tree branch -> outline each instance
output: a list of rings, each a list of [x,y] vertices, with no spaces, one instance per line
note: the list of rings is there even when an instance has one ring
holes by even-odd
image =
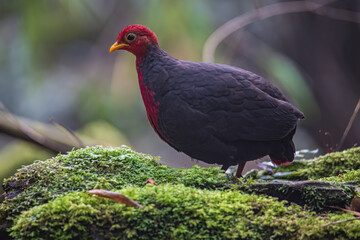
[[[317,3],[309,1],[305,1],[283,2],[265,6],[243,14],[227,22],[214,31],[206,41],[203,50],[203,62],[213,62],[216,48],[221,42],[231,34],[236,31],[254,22],[275,16],[292,13],[309,12],[340,20],[360,23],[360,13],[345,10],[326,7],[323,6],[329,4],[335,0],[326,0],[321,3]]]
[[[337,147],[337,151],[340,150],[344,142],[344,141],[350,130],[356,117],[358,112],[359,112],[360,108],[360,97],[358,101],[358,102],[349,121],[347,126],[343,134],[339,144]]]
[[[84,147],[83,143],[76,137],[74,137],[74,133],[70,133],[73,137],[69,139],[69,132],[64,130],[64,128],[60,129],[48,124],[46,124],[23,118],[16,116],[8,112],[5,108],[0,106],[0,132],[16,138],[21,139],[33,143],[42,147],[54,153],[64,153],[73,149],[74,148],[79,148]]]
[[[356,217],[354,218],[342,220],[337,221],[326,224],[321,227],[324,227],[337,224],[347,222],[349,221],[360,220],[360,217]]]

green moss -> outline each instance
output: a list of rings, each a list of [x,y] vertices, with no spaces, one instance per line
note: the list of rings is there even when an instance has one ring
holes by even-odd
[[[21,169],[12,177],[4,181],[4,188],[8,197],[0,204],[0,229],[9,228],[14,239],[110,239],[196,239],[200,238],[223,239],[356,239],[360,238],[360,222],[356,221],[326,226],[329,222],[351,218],[350,214],[338,213],[330,214],[305,211],[298,206],[292,206],[271,197],[247,194],[242,191],[253,191],[256,184],[255,179],[260,172],[248,173],[248,179],[242,179],[240,185],[229,190],[223,190],[235,181],[227,176],[218,167],[206,168],[195,166],[190,169],[177,169],[159,164],[156,157],[135,152],[127,147],[117,148],[87,147],[44,161],[38,161]],[[357,170],[346,170],[360,167],[360,148],[354,148],[344,152],[329,154],[310,161],[298,162],[292,165],[280,168],[280,171],[291,171],[294,175],[302,179],[317,179],[321,176],[336,176],[340,173],[344,173],[344,181],[358,181],[360,174]],[[321,182],[318,188],[312,188],[311,184],[298,190],[304,204],[313,209],[323,209],[329,198],[351,200],[354,194],[353,188],[336,182],[333,187]],[[144,209],[133,208],[101,198],[87,195],[83,192],[92,188],[115,189],[143,205]],[[291,200],[293,188],[275,186],[275,190],[280,193],[279,198]],[[154,179],[159,185],[145,184],[148,179]]]
[[[168,183],[182,183],[188,186],[213,189],[224,184],[232,183],[232,180],[228,177],[218,168],[203,168],[196,166],[190,169],[177,169],[162,165],[156,162],[157,158],[150,155],[133,152],[129,147],[115,148],[89,147],[70,152],[66,155],[58,155],[57,157],[44,161],[38,161],[33,164],[22,168],[12,177],[4,181],[4,189],[7,193],[8,198],[0,205],[0,225],[4,223],[6,220],[10,221],[21,212],[35,206],[43,204],[59,196],[70,192],[87,190],[95,188],[108,189],[119,189],[129,185],[136,186],[142,186],[146,185],[146,180],[152,179],[159,184]]]
[[[3,184],[3,179],[9,177],[15,173],[18,168],[25,164],[31,164],[36,159],[46,159],[51,157],[51,153],[47,152],[38,146],[24,141],[17,140],[17,141],[12,142],[0,149],[0,184]],[[2,191],[0,188],[0,195]]]
[[[276,176],[276,178],[291,180],[298,180],[317,179],[334,176],[345,173],[347,170],[356,169],[360,169],[360,147],[356,147],[340,152],[335,152],[331,153],[315,158],[311,160],[303,161],[295,161],[291,165],[279,167],[278,172],[289,172],[289,174],[281,176]]]
[[[299,181],[295,182],[279,181],[274,182],[260,183],[252,183],[250,184],[247,182],[238,186],[236,190],[245,191],[243,192],[258,194],[263,194],[275,197],[281,200],[286,200],[303,206],[307,209],[319,212],[328,209],[328,206],[334,206],[345,207],[350,205],[351,201],[357,194],[354,187],[346,184],[335,182],[331,183],[327,182],[313,181]]]
[[[323,227],[326,223],[341,219],[353,218],[350,214],[327,215],[318,216],[313,213],[301,210],[299,206],[287,206],[285,202],[280,202],[273,198],[251,195],[233,191],[205,190],[171,184],[165,184],[157,186],[149,185],[143,187],[127,187],[119,191],[137,201],[145,207],[143,209],[130,207],[109,200],[94,196],[90,196],[82,192],[75,192],[64,195],[44,205],[34,207],[20,215],[11,229],[11,236],[17,239],[27,239],[31,238],[42,239],[162,239],[320,239],[332,239],[337,238],[356,239],[360,237],[360,221]]]
[[[356,169],[358,170],[345,170],[343,173],[336,176],[328,177],[319,179],[322,181],[328,181],[345,182],[359,182],[360,185],[360,169]]]

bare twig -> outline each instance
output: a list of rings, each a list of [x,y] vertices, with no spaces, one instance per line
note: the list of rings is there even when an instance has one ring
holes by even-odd
[[[51,126],[38,122],[16,116],[12,114],[0,103],[0,133],[4,133],[11,136],[36,144],[56,154],[61,152],[64,153],[74,148],[79,148],[79,142],[75,142],[67,137],[64,133],[57,130]]]
[[[49,120],[56,126],[58,126],[61,130],[65,130],[63,131],[69,134],[68,135],[74,139],[77,143],[77,146],[79,146],[79,148],[82,148],[86,146],[83,142],[77,135],[76,133],[69,128],[60,123],[53,119]]]
[[[360,97],[358,101],[358,102],[351,117],[345,130],[342,136],[339,144],[337,148],[337,150],[340,150],[343,144],[345,139],[349,132],[358,113],[360,109]]]
[[[335,0],[326,0],[319,3],[309,1],[305,1],[283,2],[265,6],[248,12],[233,19],[227,22],[214,31],[207,40],[204,45],[203,52],[203,62],[213,62],[216,48],[221,42],[231,34],[236,31],[254,22],[275,16],[292,13],[306,12],[310,12],[335,19],[360,23],[360,14],[351,11],[326,7],[325,9],[324,6],[334,1]]]
[[[211,35],[207,40],[204,46],[203,51],[203,62],[213,62],[214,58],[214,54],[217,46],[227,37],[232,33],[256,21],[268,18],[273,16],[291,13],[308,11],[312,11],[318,8],[323,7],[323,4],[305,1],[297,1],[293,2],[283,2],[265,6],[245,13],[227,22],[214,31]]]
[[[334,8],[330,7],[323,7],[313,12],[316,13],[316,14],[343,21],[347,21],[356,23],[360,23],[360,14],[357,12],[341,9]]]
[[[328,226],[337,224],[347,222],[349,221],[360,220],[360,217],[356,217],[354,218],[342,220],[337,221],[326,224],[321,227],[326,227]]]

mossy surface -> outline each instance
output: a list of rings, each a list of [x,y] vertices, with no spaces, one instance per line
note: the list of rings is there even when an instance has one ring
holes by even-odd
[[[319,179],[319,180],[323,181],[327,181],[346,182],[351,182],[357,185],[360,185],[360,169],[355,169],[357,170],[346,170],[341,174],[339,174],[336,176],[327,177]]]
[[[340,174],[344,174],[347,170],[360,169],[360,147],[355,147],[341,152],[337,152],[329,153],[325,155],[309,160],[301,161],[295,161],[291,164],[287,166],[282,166],[278,168],[277,172],[289,172],[289,174],[279,175],[276,176],[277,179],[296,180],[306,180],[310,179],[315,180],[327,177],[331,177],[336,176]]]
[[[246,184],[239,185],[238,189],[242,190],[248,193],[263,194],[278,198],[280,200],[285,200],[304,206],[308,209],[319,212],[329,209],[329,206],[336,206],[344,208],[350,205],[351,201],[357,194],[354,186],[343,183],[337,182],[313,181],[297,181],[293,182],[285,181],[274,181],[274,182]]]
[[[157,158],[150,155],[138,153],[127,147],[117,148],[105,148],[97,146],[81,149],[44,161],[38,161],[28,166],[22,168],[13,176],[5,180],[3,187],[7,194],[7,198],[0,206],[0,226],[7,220],[11,220],[23,211],[35,206],[43,204],[59,196],[70,192],[87,190],[95,188],[108,189],[120,189],[126,186],[142,186],[146,185],[146,180],[152,179],[159,184],[168,183],[182,183],[187,186],[214,189],[230,183],[233,181],[218,168],[204,168],[197,166],[187,169],[177,169],[162,165],[156,162]]]
[[[23,165],[25,165],[33,163],[35,159],[44,160],[50,158],[51,154],[40,148],[40,147],[30,143],[24,141],[18,140],[13,142],[0,149],[0,183],[2,186],[3,179],[12,176],[17,170],[19,168]],[[0,189],[0,194],[4,192]]]
[[[304,211],[298,206],[288,206],[284,201],[280,202],[273,198],[246,194],[236,191],[205,190],[173,184],[163,184],[158,186],[150,185],[143,187],[126,187],[119,192],[137,201],[145,207],[143,209],[130,207],[105,199],[94,196],[90,196],[83,192],[74,192],[60,197],[46,204],[32,208],[28,211],[22,213],[12,228],[11,236],[17,239],[165,239],[321,239],[358,239],[360,235],[360,221],[355,221],[337,225],[325,226],[325,224],[335,220],[352,218],[350,214],[326,215],[316,215],[312,212]]]
[[[235,180],[226,175],[217,167],[204,168],[196,166],[190,169],[176,169],[156,163],[157,158],[150,155],[138,153],[127,147],[118,148],[88,147],[44,161],[38,161],[21,169],[12,177],[4,181],[5,199],[0,205],[0,231],[7,228],[15,239],[202,239],[356,239],[360,238],[360,220],[326,226],[330,222],[352,218],[352,215],[337,212],[331,213],[318,213],[306,211],[302,208],[268,196],[247,194],[258,183],[253,179],[243,179],[240,186],[226,190]],[[291,171],[302,180],[324,178],[333,182],[348,181],[358,181],[360,174],[357,169],[360,165],[360,148],[354,148],[340,153],[334,153],[315,159],[280,168],[280,171]],[[339,183],[332,186],[318,186],[327,193],[329,189],[337,194],[320,194],[310,181],[310,185],[300,184],[300,195],[308,209],[322,209],[327,204],[324,198],[332,197],[350,200],[355,194],[352,188],[347,189],[346,184]],[[143,205],[143,209],[130,207],[98,197],[86,195],[85,191],[95,188],[118,191]],[[280,193],[279,198],[291,200],[288,196],[291,189],[285,186],[275,189]],[[147,179],[153,179],[158,185],[145,184]]]

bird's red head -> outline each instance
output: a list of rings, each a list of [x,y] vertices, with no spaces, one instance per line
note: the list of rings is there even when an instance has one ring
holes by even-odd
[[[115,43],[110,47],[110,53],[116,50],[126,50],[132,53],[137,57],[143,57],[146,53],[148,49],[149,45],[153,44],[158,45],[157,37],[150,29],[141,25],[131,25],[124,28],[119,34]]]

